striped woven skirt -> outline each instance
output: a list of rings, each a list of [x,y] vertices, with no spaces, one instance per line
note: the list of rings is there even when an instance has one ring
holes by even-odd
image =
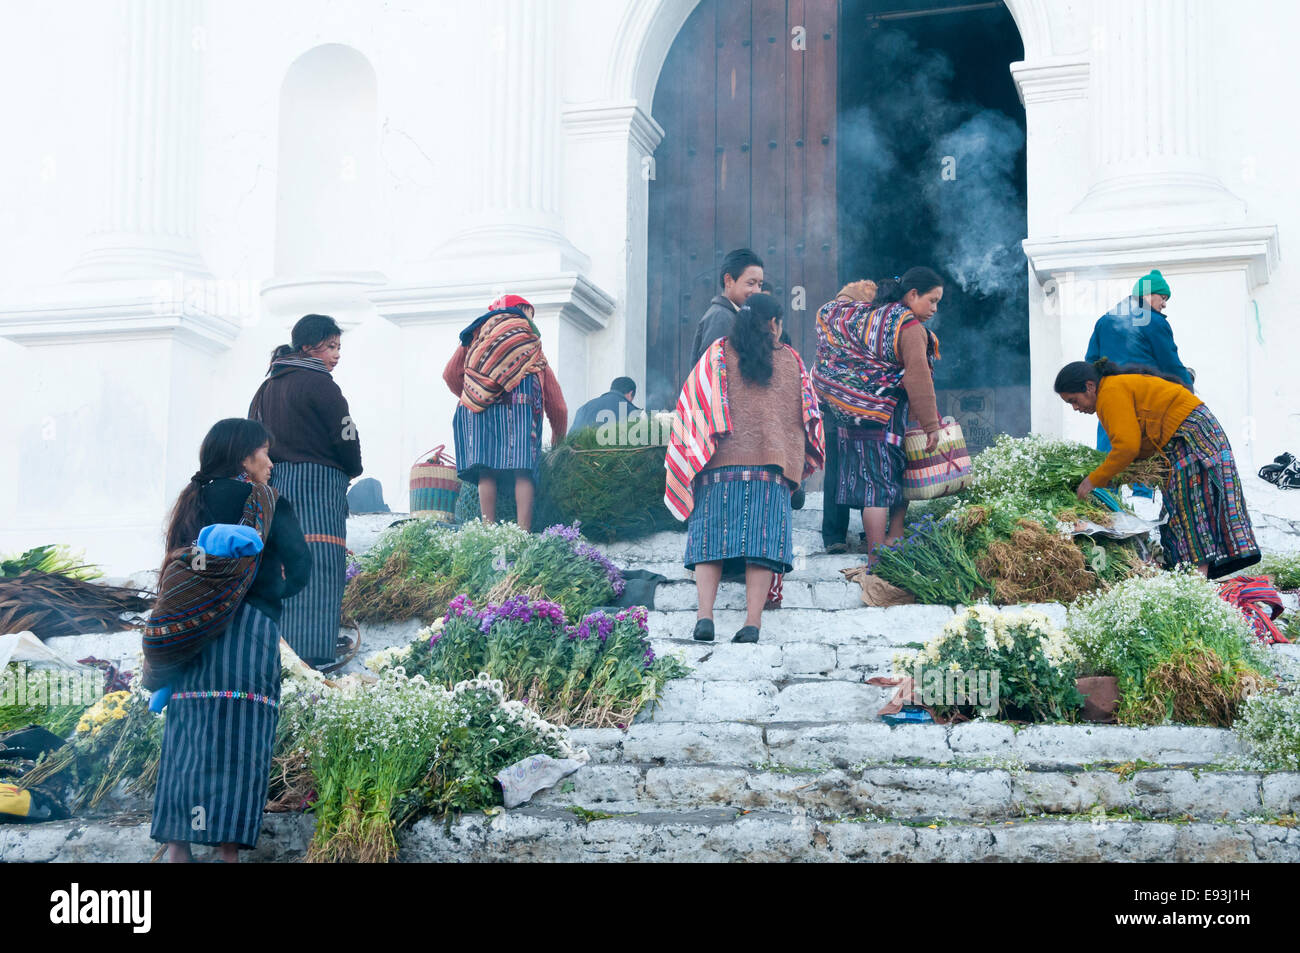
[[[882,426],[861,426],[840,424],[836,429],[838,468],[834,503],[855,508],[890,508],[904,503],[903,488],[906,458],[902,445],[891,442],[889,429]]]
[[[346,559],[347,477],[343,471],[333,467],[311,463],[278,463],[273,468],[270,484],[292,503],[314,561],[308,584],[298,593],[284,601],[280,626],[282,636],[303,660],[317,667],[332,664],[336,657],[340,626],[341,603],[345,585]]]
[[[458,475],[461,480],[477,484],[482,469],[501,471],[529,471],[535,486],[539,479],[541,456],[542,418],[542,386],[537,374],[526,376],[514,390],[503,396],[502,400],[477,413],[458,403],[453,420],[453,427]]]
[[[279,649],[279,629],[274,621],[246,602],[238,608],[226,633],[210,642],[172,684],[173,692],[167,706],[151,833],[154,840],[214,844],[231,843],[255,847],[262,822],[278,718],[281,667]]]
[[[1210,578],[1228,575],[1260,561],[1260,553],[1247,512],[1245,497],[1228,439],[1217,420],[1202,404],[1189,415],[1163,449],[1173,468],[1162,489],[1168,520],[1161,528],[1161,539],[1167,565],[1208,563]]]
[[[793,554],[792,534],[791,485],[776,468],[729,466],[706,470],[696,478],[693,508],[688,521],[684,564],[690,570],[698,563],[722,561],[734,567],[738,564],[756,564],[780,573],[791,571]]]

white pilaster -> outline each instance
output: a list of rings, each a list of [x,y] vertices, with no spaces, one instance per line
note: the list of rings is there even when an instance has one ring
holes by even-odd
[[[607,329],[590,338],[586,395],[603,394],[613,376],[630,375],[643,394],[646,390],[646,327],[647,275],[644,256],[636,253],[645,248],[648,237],[648,187],[655,174],[653,154],[664,133],[662,128],[634,102],[575,104],[565,109],[564,124],[568,142],[567,192],[587,196],[570,217],[571,232],[583,246],[593,249],[591,276],[604,287],[625,289],[617,313]]]
[[[479,114],[486,119],[469,224],[437,252],[440,260],[454,261],[457,276],[490,282],[520,276],[589,269],[590,261],[571,245],[563,232],[560,197],[561,127],[561,99],[558,62],[558,17],[556,0],[494,0],[484,6],[491,19],[490,57],[477,84]]]
[[[195,238],[199,171],[198,130],[201,112],[202,0],[127,0],[113,87],[109,188],[102,207],[100,224],[88,238],[87,248],[68,278],[77,282],[129,279],[172,279],[175,274],[207,276]]]
[[[1215,59],[1207,33],[1211,17],[1205,0],[1096,0],[1091,87],[1093,171],[1089,191],[1075,211],[1082,227],[1091,219],[1112,220],[1116,211],[1131,212],[1149,226],[1176,226],[1237,221],[1245,215],[1245,206],[1215,175],[1208,136],[1214,122],[1211,72]]]

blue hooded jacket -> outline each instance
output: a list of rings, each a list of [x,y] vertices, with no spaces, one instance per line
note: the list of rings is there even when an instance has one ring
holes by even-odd
[[[1130,295],[1097,321],[1084,359],[1092,363],[1103,357],[1116,364],[1143,364],[1179,378],[1189,390],[1193,389],[1193,377],[1180,359],[1169,322],[1162,314],[1142,305],[1137,297]],[[1110,450],[1109,442],[1099,423],[1098,428],[1098,449]]]

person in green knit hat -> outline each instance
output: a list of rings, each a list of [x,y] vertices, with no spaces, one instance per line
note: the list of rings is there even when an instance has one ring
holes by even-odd
[[[1170,285],[1159,270],[1154,269],[1137,279],[1131,295],[1097,321],[1085,355],[1085,361],[1096,362],[1105,356],[1113,365],[1141,365],[1178,378],[1189,390],[1193,390],[1194,375],[1181,361],[1170,324],[1164,313],[1172,294]],[[1098,426],[1098,449],[1109,452],[1110,446],[1106,433]]]

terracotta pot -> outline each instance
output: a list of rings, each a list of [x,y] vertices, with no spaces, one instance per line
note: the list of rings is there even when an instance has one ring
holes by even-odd
[[[1084,721],[1114,725],[1117,721],[1116,713],[1119,701],[1119,693],[1116,678],[1111,676],[1090,676],[1076,679],[1076,688],[1085,698],[1082,715]]]

